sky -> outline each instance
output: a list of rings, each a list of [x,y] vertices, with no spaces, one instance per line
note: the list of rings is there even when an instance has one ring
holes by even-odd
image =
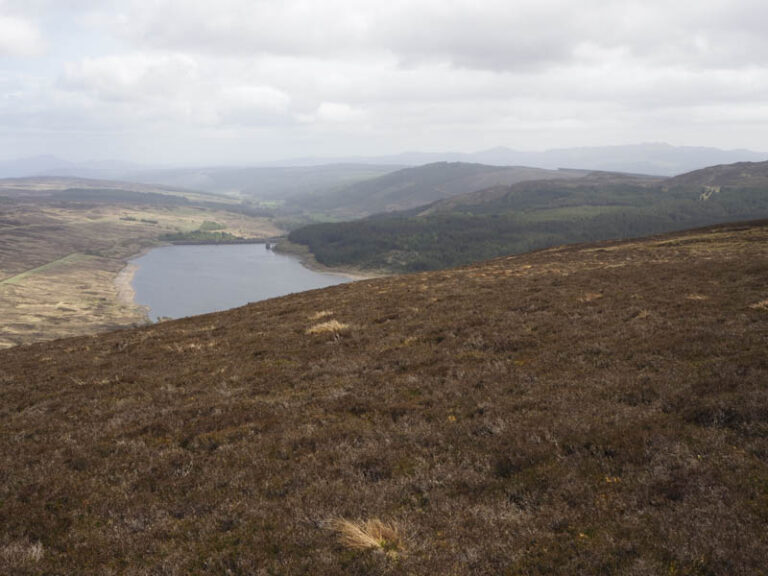
[[[768,3],[762,0],[376,0],[0,0],[0,159],[50,154],[74,161],[117,159],[139,163],[234,164],[310,156],[382,155],[406,151],[474,151],[500,146],[523,150],[660,142],[681,145],[768,150]]]

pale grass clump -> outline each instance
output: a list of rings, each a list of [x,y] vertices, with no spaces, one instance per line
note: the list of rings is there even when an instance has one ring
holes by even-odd
[[[685,297],[689,300],[696,301],[703,301],[708,300],[708,297],[704,295],[696,293],[692,293]]]
[[[603,294],[602,293],[592,292],[586,292],[580,299],[580,301],[586,303],[594,301],[603,298]]]
[[[307,334],[316,334],[331,333],[338,334],[346,331],[350,328],[348,324],[342,323],[334,319],[317,324],[311,327],[307,330]]]
[[[42,559],[44,555],[44,549],[41,542],[15,541],[0,548],[0,559],[4,562],[0,562],[0,566],[4,563],[14,566],[19,566],[39,563]]]
[[[760,310],[764,310],[768,311],[768,299],[765,299],[750,306],[750,308]]]
[[[385,523],[378,519],[374,519],[362,521],[353,521],[340,518],[329,521],[328,528],[336,532],[340,543],[347,548],[356,549],[370,549],[382,551],[391,556],[396,556],[404,550],[403,540],[397,526],[392,523]]]
[[[333,315],[333,312],[329,310],[320,310],[310,315],[309,318],[310,320],[315,321],[325,318],[329,316]]]

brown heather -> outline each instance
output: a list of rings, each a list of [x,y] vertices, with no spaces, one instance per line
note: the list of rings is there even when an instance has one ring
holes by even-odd
[[[568,247],[501,259],[462,269],[370,280],[281,298],[226,312],[111,333],[13,348],[0,352],[0,573],[73,575],[292,574],[489,574],[756,575],[768,573],[768,293],[768,222],[701,230],[631,242]],[[329,310],[348,330],[307,334],[317,311]]]

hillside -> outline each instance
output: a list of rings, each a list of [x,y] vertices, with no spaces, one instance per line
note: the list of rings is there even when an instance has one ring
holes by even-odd
[[[724,222],[768,217],[768,162],[715,167],[670,179],[599,172],[565,180],[545,180],[525,182],[462,194],[405,212],[378,215],[350,222],[317,224],[292,231],[289,240],[307,246],[321,264],[401,271],[415,271],[461,265],[506,254],[523,252],[566,243],[629,238]]]
[[[140,182],[151,186],[190,189],[221,195],[248,198],[261,202],[281,202],[295,194],[315,194],[334,190],[358,181],[379,176],[402,167],[391,163],[380,165],[368,163],[327,163],[317,166],[254,166],[236,167],[228,166],[164,168],[133,165],[117,162],[70,163],[54,157],[43,156],[12,161],[0,161],[0,177],[6,178],[33,177],[38,178],[45,177]]]
[[[575,178],[584,172],[548,170],[518,166],[514,167],[489,166],[480,164],[439,162],[417,167],[403,169],[372,179],[363,181],[320,196],[300,196],[293,199],[293,205],[305,211],[323,212],[336,218],[354,218],[381,212],[389,212],[410,209],[461,194],[495,186],[507,185],[530,180]]]
[[[461,269],[376,279],[293,295],[229,311],[92,337],[75,338],[0,351],[0,427],[3,443],[0,483],[0,574],[512,574],[751,575],[764,573],[768,547],[768,361],[768,220],[627,242],[565,247],[500,259]],[[367,521],[368,539],[341,520]]]
[[[768,162],[740,162],[732,164],[712,166],[675,177],[666,181],[667,187],[720,187],[724,186],[734,188],[738,187],[742,188],[757,187],[768,189]]]
[[[276,203],[281,204],[296,196],[313,195],[324,195],[360,181],[371,179],[397,170],[400,166],[363,164],[329,164],[320,166],[304,167],[250,167],[188,168],[161,170],[149,170],[129,173],[129,177],[137,181],[166,184],[221,194],[252,199],[259,202]]]
[[[619,205],[630,205],[643,204],[649,201],[648,195],[653,193],[664,179],[656,177],[605,172],[592,172],[567,180],[539,180],[507,186],[499,186],[465,193],[421,207],[411,213],[422,217],[442,213],[460,212],[471,214],[496,214],[506,212],[526,212],[584,206]]]

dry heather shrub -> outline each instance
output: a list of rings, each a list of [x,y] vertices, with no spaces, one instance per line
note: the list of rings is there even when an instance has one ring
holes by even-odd
[[[340,322],[334,319],[317,324],[307,330],[307,334],[312,334],[333,333],[337,334],[349,330],[349,325]]]
[[[355,549],[370,549],[379,550],[391,555],[396,555],[404,550],[403,540],[396,525],[391,523],[385,523],[378,519],[374,519],[357,522],[340,518],[329,521],[328,527],[337,533],[339,542],[345,547]]]

